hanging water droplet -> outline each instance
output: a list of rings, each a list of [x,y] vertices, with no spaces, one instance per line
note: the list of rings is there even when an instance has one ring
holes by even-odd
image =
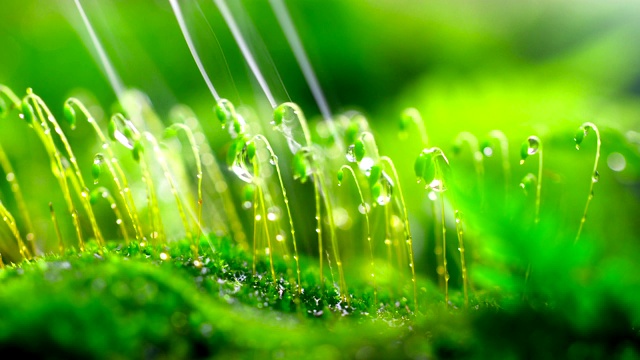
[[[529,143],[528,153],[529,155],[533,155],[537,153],[539,149],[540,144],[539,140],[536,136],[532,136],[528,138],[528,145]]]
[[[346,151],[346,157],[347,161],[352,163],[356,162],[355,147],[355,145],[349,145],[349,146]]]
[[[592,177],[592,181],[593,183],[597,183],[599,180],[600,179],[600,175],[598,171],[595,171],[595,172]]]
[[[428,184],[427,188],[430,188],[433,192],[437,192],[438,193],[443,192],[447,190],[447,188],[442,180],[438,179],[434,179],[431,183]]]
[[[461,216],[459,211],[457,209],[455,212],[455,222],[458,224],[462,223],[461,222]]]
[[[358,207],[358,211],[363,215],[370,212],[370,205],[367,203],[361,203]]]
[[[271,123],[274,127],[275,130],[280,132],[283,134],[292,153],[296,153],[301,147],[309,143],[304,132],[303,127],[306,122],[306,120],[300,109],[294,103],[284,103],[275,109],[273,121]]]
[[[383,206],[387,205],[391,200],[394,184],[390,178],[387,174],[383,172],[378,184],[379,186],[379,191],[375,198],[378,205]]]

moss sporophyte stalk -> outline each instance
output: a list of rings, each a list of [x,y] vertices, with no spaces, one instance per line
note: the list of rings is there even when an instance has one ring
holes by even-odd
[[[248,245],[241,236],[235,240],[243,249],[252,249],[252,274],[259,275],[263,259],[267,260],[269,276],[273,282],[281,281],[281,275],[291,284],[296,298],[303,299],[305,290],[305,267],[310,266],[301,252],[301,239],[296,231],[298,218],[292,209],[280,158],[266,135],[249,133],[251,126],[228,100],[220,99],[213,112],[232,139],[226,154],[228,167],[240,181],[246,183],[240,204],[235,205],[232,196],[223,196],[222,207],[206,213],[206,188],[213,188],[218,194],[229,193],[233,180],[225,178],[205,156],[214,156],[208,145],[203,153],[202,132],[194,126],[195,116],[182,106],[172,114],[179,120],[162,129],[162,138],[167,141],[183,135],[191,156],[182,166],[193,163],[191,178],[194,190],[180,188],[162,145],[149,130],[141,130],[123,114],[114,114],[107,123],[108,137],[80,99],[70,98],[63,105],[63,115],[72,130],[79,126],[78,121],[82,117],[90,125],[100,145],[100,150],[88,165],[78,163],[65,133],[43,100],[30,90],[22,101],[3,85],[3,117],[9,116],[12,110],[19,109],[20,115],[35,132],[44,147],[67,209],[66,213],[54,212],[54,203],[49,203],[52,225],[57,238],[54,242],[37,236],[15,172],[5,151],[0,152],[0,162],[15,203],[9,207],[0,202],[0,210],[20,258],[32,259],[53,243],[60,253],[77,246],[80,251],[85,250],[86,232],[82,218],[87,218],[91,236],[103,251],[104,243],[100,227],[116,226],[123,241],[144,246],[150,241],[157,246],[168,241],[156,184],[163,183],[173,197],[185,237],[191,241],[190,249],[194,264],[201,266],[201,239],[206,233],[212,215],[222,211],[228,220],[236,217],[235,207],[252,210],[252,242]],[[410,272],[410,289],[413,312],[425,305],[420,298],[419,278],[414,257],[414,238],[411,232],[410,219],[401,185],[402,180],[391,158],[381,155],[366,118],[360,114],[344,116],[336,124],[346,150],[341,160],[328,158],[322,150],[323,145],[312,140],[313,134],[300,108],[292,103],[285,103],[275,109],[272,123],[274,131],[282,135],[291,153],[280,155],[291,160],[289,172],[296,181],[312,183],[317,239],[317,279],[322,288],[326,286],[325,265],[336,265],[335,292],[345,304],[350,304],[359,290],[350,291],[347,282],[351,275],[352,251],[362,244],[358,251],[366,254],[368,283],[371,288],[371,306],[377,307],[387,301],[387,281],[379,282],[381,268],[398,268],[397,279],[402,279],[407,268]],[[445,304],[451,304],[447,236],[447,208],[452,207],[458,244],[462,296],[467,307],[472,298],[465,254],[463,212],[456,205],[449,160],[438,147],[424,148],[415,162],[415,174],[430,192],[429,198],[439,199],[438,214],[432,210],[434,219],[439,219],[439,232],[436,237],[441,254],[435,268],[442,269]],[[461,133],[455,142],[456,148],[469,143],[478,176],[485,173],[480,162],[482,155],[489,157],[498,148],[502,156],[501,168],[506,202],[511,171],[508,159],[508,141],[502,132],[496,130],[489,133],[488,140],[480,144],[471,133]],[[538,175],[527,174],[521,184],[526,190],[530,183],[535,185],[535,223],[539,223],[542,173],[542,147],[539,138],[532,136],[521,146],[521,163],[532,155],[539,155]],[[586,122],[579,129],[574,141],[578,147],[591,130],[597,134],[597,148],[591,186],[576,240],[580,237],[598,174],[600,139],[597,126]],[[344,224],[343,210],[351,220],[363,224],[365,241],[338,237],[338,224]],[[346,194],[336,193],[329,175],[332,167],[340,185],[348,178],[357,194],[357,203],[351,205]],[[418,125],[423,143],[428,139],[417,109],[403,111],[401,126],[404,131],[412,124]],[[111,210],[116,223],[105,223],[95,216],[92,209],[103,201]],[[140,181],[130,182],[132,169],[123,167],[127,153],[137,165]],[[70,219],[78,242],[72,242],[58,223]],[[93,180],[93,189],[88,186],[81,171],[85,168]],[[237,224],[226,228],[230,235],[244,232]],[[377,231],[373,218],[383,218],[382,232]],[[128,150],[116,152],[111,143],[115,141]],[[136,191],[142,191],[147,202],[141,206]],[[16,219],[11,213],[14,208],[22,215]],[[214,171],[206,182],[203,174]],[[161,176],[154,175],[157,166]],[[303,247],[309,248],[307,238]]]

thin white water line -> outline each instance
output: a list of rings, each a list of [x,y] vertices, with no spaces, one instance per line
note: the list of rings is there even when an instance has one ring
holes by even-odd
[[[291,18],[291,16],[282,0],[269,0],[270,4],[290,46],[305,78],[309,86],[313,96],[325,121],[327,122],[329,129],[337,144],[342,144],[341,138],[333,121],[332,114],[325,96],[320,85],[316,75]]]
[[[182,33],[192,56],[204,80],[212,95],[216,101],[220,100],[220,97],[214,87],[200,59],[190,35],[183,16],[179,6],[176,0],[169,0],[170,3]]]
[[[269,0],[271,6],[300,67],[320,110],[323,118],[328,121],[333,129],[332,115],[327,102],[316,75],[312,67],[309,59],[303,47],[300,39],[296,31],[290,15],[283,1],[281,0]]]
[[[102,46],[81,4],[79,0],[75,0],[76,6],[89,33],[91,40],[95,47],[108,79],[118,99],[122,101],[125,92],[125,88],[121,80],[116,73],[114,67],[110,62],[103,47]]]
[[[224,0],[213,0],[220,11],[242,53],[250,68],[267,98],[271,106],[275,109],[278,105],[273,96],[260,70],[239,29],[231,13]]]

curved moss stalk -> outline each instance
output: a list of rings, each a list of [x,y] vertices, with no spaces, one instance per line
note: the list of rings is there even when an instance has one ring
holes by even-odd
[[[350,304],[350,300],[344,272],[343,264],[340,255],[340,251],[338,245],[332,208],[330,201],[327,195],[321,196],[324,201],[325,209],[327,212],[327,217],[334,256],[338,270],[340,282],[340,293],[343,300]],[[322,174],[319,171],[314,173],[315,180],[321,189],[328,189],[324,181]]]
[[[263,228],[265,232],[269,254],[270,271],[274,282],[278,280],[277,279],[275,272],[273,257],[274,249],[271,243],[271,237],[267,220],[266,207],[264,197],[262,180],[260,178],[260,168],[259,161],[256,157],[253,162],[254,179],[254,183],[256,187],[256,192],[254,212],[254,249],[256,249],[256,244],[258,229],[257,231],[258,222],[264,224]],[[258,207],[260,210],[260,214],[257,214]]]
[[[466,131],[458,134],[454,142],[453,150],[454,154],[458,154],[464,144],[467,144],[471,152],[475,171],[477,178],[477,185],[481,200],[481,207],[484,207],[484,171],[483,156],[480,150],[479,143],[476,136]]]
[[[509,158],[509,144],[508,140],[506,136],[502,131],[498,130],[491,130],[488,135],[492,139],[497,140],[500,148],[503,173],[505,185],[505,200],[508,196],[509,186],[511,179],[511,170]],[[488,154],[483,151],[485,155],[489,156]]]
[[[424,181],[426,188],[429,188],[436,192],[440,193],[441,222],[442,232],[442,247],[443,251],[442,258],[442,262],[444,274],[445,292],[445,302],[447,307],[449,304],[448,282],[450,278],[447,267],[446,248],[446,229],[445,212],[444,193],[447,189],[450,175],[450,169],[449,162],[443,151],[437,147],[433,147],[422,151],[415,164],[415,172],[418,177],[419,181]],[[466,264],[463,258],[465,253],[461,250],[461,265],[465,264],[465,268],[461,273],[466,274]]]
[[[112,149],[107,137],[104,134],[94,118],[82,102],[75,98],[70,98],[65,102],[64,109],[64,113],[66,118],[70,125],[72,130],[76,129],[77,118],[75,108],[79,109],[96,134],[101,144],[101,147],[107,155],[108,159],[104,159],[104,155],[97,155],[94,159],[94,177],[97,181],[96,171],[99,174],[99,168],[96,170],[96,166],[100,166],[102,164],[106,164],[108,170],[131,222],[134,230],[137,241],[141,241],[145,238],[131,191],[126,177]]]
[[[69,143],[62,129],[49,109],[39,96],[31,93],[25,97],[25,101],[32,99],[35,104],[36,104],[39,114],[43,109],[46,115],[46,120],[52,124],[54,130],[58,135],[65,149],[68,158],[67,159],[70,164],[74,174],[82,190],[79,194],[81,202],[89,220],[95,237],[100,247],[104,247],[104,240],[96,218],[88,198],[89,196],[86,190],[87,188],[84,182],[77,160]]]
[[[156,243],[165,241],[164,226],[160,214],[158,201],[156,195],[155,190],[148,164],[143,154],[144,150],[140,138],[140,134],[131,121],[127,119],[121,114],[117,113],[111,117],[109,125],[109,135],[113,141],[117,141],[127,148],[132,150],[133,157],[140,167],[142,178],[147,190],[147,196],[148,210],[151,229],[150,238]],[[122,127],[122,131],[118,130]]]
[[[579,129],[575,137],[576,147],[579,150],[581,144],[584,138],[588,135],[589,131],[593,131],[596,136],[596,151],[594,165],[587,200],[574,243],[578,241],[581,235],[586,218],[590,203],[593,197],[593,192],[594,184],[599,181],[598,165],[600,156],[601,144],[601,140],[599,131],[596,125],[590,122],[584,122]]]
[[[90,198],[92,205],[95,205],[101,198],[106,200],[113,211],[116,217],[116,225],[118,226],[127,246],[130,244],[130,240],[128,232],[124,224],[122,214],[117,206],[116,200],[105,187],[99,187],[91,191]]]
[[[29,244],[30,251],[34,256],[36,253],[35,238],[35,234],[32,222],[19,184],[16,177],[15,172],[2,146],[0,146],[0,167],[2,169],[16,203],[16,205],[24,223],[24,225],[27,231],[25,238]]]
[[[541,188],[542,181],[543,161],[543,151],[542,144],[540,140],[537,136],[531,136],[521,145],[521,157],[520,164],[522,165],[529,156],[536,154],[538,154],[539,161],[538,164],[538,173],[536,185],[535,215],[534,219],[534,223],[538,225],[540,218]]]
[[[419,111],[415,108],[408,108],[402,111],[399,125],[402,132],[407,132],[410,124],[413,123],[417,128],[420,135],[423,146],[428,146],[428,137],[425,125],[422,117]]]
[[[228,186],[216,161],[214,160],[211,165],[205,167],[207,173],[214,183],[214,187],[221,196],[225,213],[229,219],[232,233],[236,241],[245,249],[249,249],[248,241],[241,222]],[[233,105],[228,99],[219,99],[214,109],[216,116],[221,123],[221,126],[224,130],[228,125],[228,123],[234,123],[237,118],[237,114]],[[208,156],[212,159],[216,159],[215,158],[209,146],[205,141],[202,148],[202,154]],[[188,113],[195,118],[190,110]],[[188,118],[188,114],[183,117]],[[203,133],[203,138],[206,138]]]
[[[355,173],[351,166],[347,165],[343,165],[339,170],[338,175],[338,185],[340,185],[342,181],[344,176],[343,174],[345,170],[350,173],[354,181],[360,200],[360,202],[364,208],[364,215],[366,224],[367,232],[367,240],[369,249],[370,257],[371,275],[373,283],[374,293],[374,306],[378,307],[377,306],[377,283],[375,275],[375,259],[373,251],[371,228],[369,216],[367,209],[367,205],[364,199],[363,193],[359,184]]]
[[[59,226],[55,212],[52,202],[49,202],[49,207],[51,219],[56,233],[57,241],[58,239],[59,252],[60,254],[64,254],[65,250],[64,241],[63,243],[62,236]]]
[[[403,215],[405,240],[407,246],[410,264],[409,265],[411,269],[414,300],[414,308],[416,312],[418,310],[417,289],[417,281],[414,258],[413,247],[413,238],[412,238],[406,205],[399,177],[396,169],[391,159],[386,156],[381,156],[380,160],[385,163],[390,168],[396,182],[398,189],[399,197]]]
[[[296,269],[298,285],[298,294],[301,295],[302,286],[301,279],[301,272],[299,262],[299,257],[297,247],[297,242],[295,234],[294,224],[290,207],[288,196],[284,184],[280,167],[278,163],[278,158],[268,140],[264,136],[257,134],[249,141],[251,142],[259,140],[263,142],[269,153],[273,164],[275,168],[281,190],[283,195],[283,199],[289,220],[290,232],[291,234],[294,252],[294,258],[296,265]]]
[[[19,97],[8,87],[4,85],[0,84],[0,94],[5,96],[9,100],[9,104],[0,96],[0,117],[5,116],[10,110],[15,109],[19,109],[21,105],[21,101]]]
[[[182,130],[185,134],[188,141],[195,161],[196,167],[197,191],[197,198],[195,206],[197,221],[198,233],[195,239],[198,241],[201,237],[202,211],[203,202],[202,187],[203,175],[201,159],[199,148],[196,142],[192,131],[187,125],[179,123],[174,123],[165,130],[165,137],[175,136],[175,132],[178,130]]]
[[[154,152],[156,160],[161,167],[163,174],[169,185],[171,191],[175,199],[178,212],[184,227],[186,233],[186,237],[192,239],[193,245],[193,250],[195,254],[195,258],[197,258],[198,250],[198,242],[194,238],[191,231],[191,227],[188,219],[178,190],[170,170],[158,143],[154,136],[148,132],[144,132],[144,135],[147,141],[152,144],[152,149]]]
[[[0,215],[5,223],[9,228],[12,234],[15,238],[17,242],[19,252],[23,259],[30,259],[31,255],[28,248],[26,247],[21,235],[18,229],[14,218],[11,213],[7,210],[5,206],[0,201]]]
[[[321,201],[323,201],[327,214],[330,236],[333,249],[334,255],[340,278],[341,295],[348,302],[349,298],[346,294],[346,281],[344,280],[343,265],[339,255],[339,250],[337,244],[333,214],[331,204],[327,194],[328,190],[319,171],[308,164],[309,160],[307,154],[311,156],[311,161],[315,161],[311,149],[312,143],[308,125],[303,113],[297,105],[290,102],[282,104],[275,109],[273,123],[276,129],[285,136],[294,155],[294,161],[298,158],[303,161],[298,161],[298,170],[294,164],[294,172],[298,171],[298,176],[302,182],[306,181],[310,172],[314,187],[314,197],[316,205],[316,216],[319,250],[320,272],[320,282],[324,284],[323,277],[323,233],[322,229],[323,225],[321,206]],[[302,157],[297,155],[305,149],[308,149]]]
[[[82,233],[77,210],[73,202],[62,162],[62,156],[56,147],[53,139],[51,135],[51,131],[48,125],[39,103],[33,96],[30,88],[27,91],[30,97],[23,100],[21,106],[22,112],[21,116],[36,133],[44,146],[50,161],[52,173],[57,180],[61,189],[69,212],[71,216],[78,241],[79,250],[84,252],[84,241]]]

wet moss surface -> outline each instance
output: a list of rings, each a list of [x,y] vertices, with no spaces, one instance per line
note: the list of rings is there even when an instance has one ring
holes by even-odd
[[[0,351],[32,358],[248,358],[426,358],[488,358],[500,354],[506,357],[635,358],[640,352],[640,337],[632,322],[628,306],[615,299],[605,300],[589,324],[580,326],[580,319],[571,319],[565,309],[571,304],[550,304],[531,295],[526,301],[504,297],[499,302],[493,294],[477,294],[467,310],[454,305],[446,309],[440,295],[420,297],[425,306],[414,312],[400,300],[383,299],[374,311],[369,297],[352,295],[348,304],[327,284],[322,289],[311,274],[305,272],[301,297],[284,277],[273,282],[265,264],[260,264],[256,277],[251,274],[250,255],[222,240],[205,241],[195,266],[187,241],[157,248],[112,244],[100,254],[95,247],[81,254],[69,250],[64,256],[54,255],[35,261],[7,267],[0,272],[0,305],[4,310],[0,320]],[[452,301],[461,301],[461,295],[453,293]]]

